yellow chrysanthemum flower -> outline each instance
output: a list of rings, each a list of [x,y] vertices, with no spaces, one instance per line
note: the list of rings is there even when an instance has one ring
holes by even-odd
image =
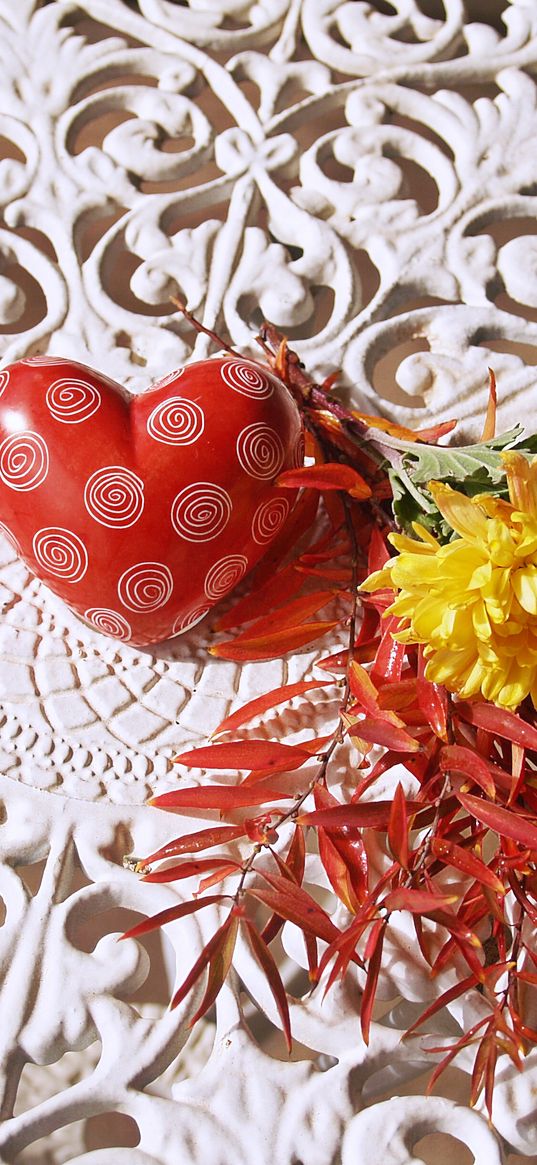
[[[514,710],[528,694],[537,708],[537,457],[530,461],[514,451],[502,454],[509,490],[509,502],[487,494],[469,498],[445,484],[430,482],[428,487],[442,516],[458,536],[443,546],[418,523],[414,527],[417,539],[395,534],[389,538],[399,554],[364,582],[361,589],[369,592],[382,588],[393,588],[399,592],[388,612],[404,621],[395,638],[402,642],[425,644],[426,677],[466,699],[481,693],[488,701]]]

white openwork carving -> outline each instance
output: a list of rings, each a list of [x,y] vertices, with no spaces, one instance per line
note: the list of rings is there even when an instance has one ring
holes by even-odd
[[[487,399],[487,365],[497,372],[500,427],[534,416],[537,309],[537,6],[530,0],[255,0],[213,0],[206,5],[158,0],[0,0],[0,352],[3,362],[72,357],[139,391],[210,349],[173,310],[169,296],[178,294],[206,324],[224,331],[246,360],[260,358],[252,336],[264,316],[286,333],[311,371],[323,377],[340,368],[343,387],[363,412],[382,412],[414,427],[457,416],[461,441],[478,434]],[[232,707],[278,683],[302,679],[315,655],[306,651],[281,668],[260,664],[239,670],[206,654],[211,618],[151,654],[121,642],[129,627],[121,612],[88,608],[86,622],[73,616],[27,569],[6,537],[0,544],[0,794],[5,818],[0,828],[0,990],[1,1158],[7,1162],[136,1165],[228,1165],[253,1159],[251,1128],[255,1128],[255,1165],[407,1162],[424,1136],[439,1130],[469,1145],[478,1163],[500,1161],[499,1141],[482,1116],[450,1100],[401,1097],[434,1061],[425,1038],[400,1043],[400,1034],[448,979],[431,984],[409,932],[394,929],[381,988],[387,1009],[363,1047],[356,1022],[357,981],[350,980],[321,1003],[318,991],[302,996],[297,970],[305,959],[294,927],[284,928],[282,962],[291,992],[293,1033],[309,1051],[294,1063],[249,1025],[253,998],[277,1029],[275,1007],[246,947],[238,949],[235,978],[218,1002],[216,1028],[207,1023],[186,1043],[195,999],[168,1013],[164,1007],[173,978],[185,975],[203,935],[215,925],[210,909],[166,928],[167,983],[157,1001],[155,946],[150,964],[141,944],[113,940],[132,918],[170,905],[193,888],[144,885],[121,864],[124,853],[148,854],[181,828],[143,802],[176,783],[171,759],[185,743],[202,741]],[[535,1154],[535,1055],[521,1078],[500,1060],[494,1122],[510,1151]],[[177,497],[171,520],[186,544],[211,537],[229,519],[230,501],[221,488],[201,482],[199,496]],[[0,449],[0,475],[21,496],[44,480],[48,452],[32,433],[14,433]],[[265,392],[265,377],[243,361],[225,364],[222,391]],[[480,1018],[480,995],[453,1003],[442,1022],[451,1035]],[[97,398],[60,395],[52,403],[62,421],[83,419]],[[256,541],[281,520],[278,512],[256,514]],[[176,420],[158,419],[160,440],[175,440]],[[115,1112],[119,1116],[99,1142],[94,1123]],[[308,884],[324,885],[317,860],[309,857]],[[291,712],[285,731],[300,734],[300,718]],[[333,709],[318,703],[319,732]],[[208,612],[200,607],[187,618],[193,624]]]

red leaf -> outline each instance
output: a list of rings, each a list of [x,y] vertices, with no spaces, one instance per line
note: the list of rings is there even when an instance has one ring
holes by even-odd
[[[362,1034],[365,1044],[369,1044],[370,1027],[375,996],[381,964],[383,945],[386,928],[385,920],[380,920],[373,926],[374,943],[373,950],[369,960],[360,1010],[360,1019]]]
[[[296,683],[284,685],[254,699],[244,705],[221,722],[217,729],[213,732],[213,736],[232,731],[254,718],[261,716],[267,711],[282,703],[287,703],[293,698],[315,688],[324,687],[330,682],[326,679],[319,680],[300,681]]]
[[[425,678],[425,662],[421,645],[418,652],[418,673],[416,683],[416,690],[419,707],[426,717],[429,724],[433,731],[440,739],[447,741],[447,724],[448,704],[447,691],[439,685],[432,683]]]
[[[400,887],[388,893],[384,901],[385,908],[391,911],[402,910],[420,914],[428,914],[432,911],[436,911],[458,900],[458,894],[443,894],[439,892],[422,890],[416,890],[406,887]]]
[[[323,490],[342,490],[359,500],[363,500],[371,496],[371,489],[358,472],[348,465],[335,462],[328,462],[321,465],[317,465],[284,471],[278,478],[276,484],[280,487],[296,488],[305,487]]]
[[[277,772],[290,771],[299,767],[310,759],[310,754],[298,746],[291,746],[276,742],[260,740],[249,740],[239,742],[219,743],[188,751],[173,758],[175,762],[190,768],[250,770],[269,769]]]
[[[244,825],[240,825],[212,827],[191,833],[175,839],[167,843],[162,847],[138,863],[139,868],[146,867],[152,863],[185,853],[199,852],[221,844],[225,844],[245,835],[246,831]]]
[[[496,788],[490,765],[474,751],[463,746],[457,745],[446,745],[440,750],[439,761],[440,768],[443,773],[454,771],[461,773],[483,789],[493,801],[496,795]]]
[[[265,582],[236,603],[215,622],[215,627],[219,632],[227,631],[259,617],[268,610],[291,598],[298,593],[304,583],[304,577],[296,571],[293,563],[274,574],[269,575]]]
[[[511,839],[531,850],[537,850],[537,825],[518,814],[497,805],[493,805],[480,798],[466,794],[456,792],[456,796],[466,810],[474,817],[483,824],[500,835]]]
[[[367,571],[368,575],[381,569],[391,557],[390,551],[384,536],[377,526],[373,525],[371,532],[368,549],[368,558]]]
[[[190,1021],[189,1026],[193,1027],[198,1020],[208,1011],[215,1001],[227,977],[231,964],[238,931],[239,919],[238,915],[233,911],[227,929],[223,929],[220,941],[213,948],[209,965],[209,970],[205,994],[197,1011]]]
[[[356,828],[342,827],[329,833],[322,827],[318,827],[318,839],[320,856],[329,879],[335,891],[350,911],[355,913],[363,901],[367,890],[368,859],[361,832]],[[315,806],[320,809],[339,805],[335,797],[322,785],[317,784],[314,790]]]
[[[523,748],[537,750],[537,729],[524,721],[516,714],[506,709],[487,703],[462,703],[457,705],[457,712],[465,720],[477,727],[485,730],[493,735],[502,737]]]
[[[196,896],[200,895],[206,890],[223,881],[228,877],[238,872],[241,868],[240,864],[233,862],[229,862],[209,875],[201,879],[196,892]]]
[[[304,813],[297,817],[297,824],[304,826],[323,826],[330,829],[337,829],[345,826],[362,828],[366,827],[379,828],[387,827],[390,817],[392,802],[387,800],[372,802],[357,802]],[[418,801],[407,801],[406,806],[408,814],[412,814],[430,807]]]
[[[404,1038],[408,1037],[420,1026],[440,1010],[475,986],[477,981],[475,975],[471,974],[443,993],[429,1005],[416,1021],[406,1030]]]
[[[289,1009],[285,989],[275,961],[263,938],[259,934],[250,920],[245,917],[244,921],[254,956],[264,973],[271,989],[280,1017],[289,1054],[292,1049],[292,1042]]]
[[[169,923],[199,910],[207,906],[222,902],[225,896],[221,895],[213,895],[202,900],[185,902],[166,909],[134,926],[119,937],[118,941],[130,938],[135,938],[159,928]]]
[[[292,922],[300,928],[328,942],[339,933],[336,928],[324,923],[316,913],[312,912],[310,917],[289,897],[275,890],[262,890],[249,887],[246,892],[285,919]]]
[[[253,638],[242,637],[208,648],[209,652],[215,657],[240,662],[268,660],[303,647],[316,640],[339,625],[339,620],[306,623],[277,632],[270,635]]]
[[[408,870],[409,851],[408,846],[408,817],[406,809],[406,798],[400,781],[396,789],[388,823],[388,839],[392,853],[403,869]]]
[[[267,787],[264,781],[248,786],[236,786],[218,785],[196,786],[174,790],[152,799],[147,804],[164,809],[214,809],[222,811],[244,807],[261,805],[265,803],[291,797],[291,793]]]
[[[274,851],[274,856],[283,876],[287,876],[290,880],[295,882],[300,886],[303,880],[305,865],[305,844],[303,831],[296,826],[287,855],[284,862]],[[270,943],[276,936],[283,925],[285,919],[274,913],[266,924],[262,932],[261,937],[266,944]]]
[[[241,641],[246,637],[250,640],[260,635],[264,637],[278,633],[289,628],[294,628],[302,624],[308,618],[334,600],[337,593],[336,587],[330,589],[313,591],[290,601],[269,613],[265,613],[248,627],[248,631],[242,635],[235,638],[233,642]]]
[[[418,740],[411,736],[402,728],[386,719],[382,719],[365,717],[352,725],[349,734],[353,740],[357,739],[401,752],[418,752],[420,747]]]
[[[214,857],[182,862],[176,865],[148,873],[141,880],[145,882],[160,883],[166,883],[195,876],[209,870],[213,870],[231,866],[235,870],[241,868],[239,862],[233,861],[228,858]]]
[[[389,682],[400,679],[407,649],[405,645],[394,639],[392,634],[400,624],[400,620],[392,616],[383,618],[381,625],[383,629],[381,639],[372,668],[372,676],[374,680],[383,679]]]
[[[496,380],[493,370],[489,367],[489,393],[487,411],[480,442],[485,442],[490,440],[495,436],[496,424],[497,401]]]
[[[175,993],[170,1004],[170,1009],[174,1009],[186,996],[205,968],[214,956],[218,957],[218,953],[222,950],[223,944],[234,918],[232,911],[206,945],[182,984]]]
[[[498,876],[476,856],[472,853],[452,842],[435,836],[430,842],[430,850],[434,856],[447,865],[460,870],[489,888],[498,894],[504,895],[506,889]]]

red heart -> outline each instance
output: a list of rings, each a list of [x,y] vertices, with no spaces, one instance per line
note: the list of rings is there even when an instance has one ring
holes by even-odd
[[[255,565],[277,533],[290,510],[290,494],[273,486],[278,473],[301,462],[302,428],[298,409],[283,383],[255,363],[241,358],[209,359],[175,371],[138,396],[130,396],[123,387],[79,363],[53,357],[32,357],[0,370],[0,514],[4,530],[34,573],[86,620],[102,632],[141,645],[160,641],[190,628]]]

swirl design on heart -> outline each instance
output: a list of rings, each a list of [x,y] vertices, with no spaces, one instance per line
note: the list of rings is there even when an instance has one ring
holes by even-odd
[[[25,357],[18,362],[21,364],[39,366],[65,365],[69,363],[67,359],[60,357],[56,357],[45,355],[33,355],[35,356]]]
[[[244,576],[248,567],[248,560],[244,555],[234,554],[223,557],[213,565],[207,574],[204,586],[206,596],[212,600],[217,600],[234,588]]]
[[[153,383],[152,388],[160,388],[169,385],[183,375],[185,368],[182,366],[163,376]]]
[[[8,370],[0,370],[0,395],[2,395],[8,385],[9,381],[10,375]]]
[[[128,528],[137,522],[144,510],[144,483],[133,471],[121,466],[106,466],[93,473],[87,481],[84,493],[84,502],[89,515],[102,525],[111,528]]]
[[[65,424],[77,424],[86,421],[97,411],[101,403],[101,394],[95,386],[83,380],[69,377],[60,379],[52,383],[46,392],[46,403],[52,416],[58,421]]]
[[[159,609],[167,603],[173,591],[173,579],[170,569],[164,564],[157,562],[141,562],[133,565],[123,572],[118,583],[118,594],[123,605],[132,611],[146,613]]]
[[[132,636],[132,631],[130,625],[123,615],[111,609],[94,607],[86,610],[84,616],[96,629],[106,634],[124,641],[129,640]]]
[[[171,634],[173,636],[183,633],[192,628],[204,618],[209,612],[211,608],[207,605],[200,605],[184,615],[177,618],[174,623]]]
[[[221,372],[222,379],[229,387],[245,396],[258,399],[268,398],[273,394],[274,385],[270,378],[260,369],[255,365],[236,360],[231,360],[222,365]]]
[[[191,445],[202,435],[205,425],[205,416],[200,406],[194,402],[180,397],[174,397],[156,406],[148,418],[147,427],[148,434],[159,442],[172,445]]]
[[[282,441],[274,429],[261,421],[250,425],[243,429],[237,439],[236,450],[239,461],[245,472],[256,479],[267,480],[273,479],[281,470],[285,457],[285,453]]]
[[[232,501],[227,491],[214,483],[206,482],[196,482],[180,491],[176,496],[171,506],[171,520],[176,533],[181,537],[192,542],[212,540],[220,535],[228,524],[232,510]]]
[[[46,527],[37,531],[33,539],[33,551],[38,563],[46,573],[66,582],[73,583],[79,582],[84,576],[88,567],[88,556],[86,548],[81,539],[71,531],[60,527]]]
[[[9,488],[19,491],[26,491],[35,489],[45,481],[49,470],[49,454],[47,444],[40,435],[30,430],[26,430],[6,437],[0,446],[0,478]]]
[[[257,508],[252,521],[252,537],[256,543],[263,545],[271,541],[279,531],[288,517],[291,508],[289,499],[282,497],[274,497],[263,503]]]

